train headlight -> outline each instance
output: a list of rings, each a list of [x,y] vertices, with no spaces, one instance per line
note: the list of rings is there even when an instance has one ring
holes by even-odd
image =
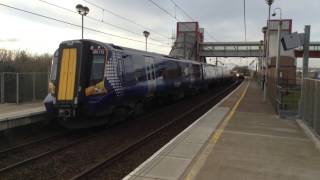
[[[239,77],[241,75],[238,73],[237,72],[236,77]]]
[[[50,92],[53,96],[55,93],[55,87],[53,83],[51,81],[48,86],[48,87],[49,94]]]

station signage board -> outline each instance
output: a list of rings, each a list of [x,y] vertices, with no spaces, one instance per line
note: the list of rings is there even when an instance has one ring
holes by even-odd
[[[282,28],[281,26],[282,31],[287,31],[291,33],[292,31],[292,20],[290,19],[283,19],[281,20],[282,22]],[[270,24],[269,25],[270,31],[278,31],[278,27],[280,22],[280,20],[271,20],[269,22]]]

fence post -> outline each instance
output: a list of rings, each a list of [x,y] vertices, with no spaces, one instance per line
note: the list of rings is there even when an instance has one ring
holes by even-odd
[[[308,76],[309,60],[309,50],[310,34],[310,30],[311,26],[310,25],[306,25],[304,31],[304,37],[303,54],[303,68],[302,77],[302,81],[303,83]],[[301,107],[305,105],[304,100],[305,102],[305,94],[303,93],[304,91],[304,87],[302,86],[300,102],[300,113],[300,117],[304,116],[304,111],[305,107]]]
[[[314,91],[312,96],[313,98],[313,109],[312,107],[313,115],[313,126],[315,131],[317,127],[316,126],[317,122],[316,124],[317,119],[318,107],[317,97],[318,95],[317,91],[318,93],[318,84],[316,80],[312,80],[314,81]]]
[[[302,113],[305,112],[307,108],[306,103],[306,101],[302,101],[302,98],[307,96],[305,95],[307,94],[306,91],[308,90],[307,87],[307,82],[309,81],[305,80],[302,80],[302,88],[301,90],[302,92],[300,100],[301,100],[300,103],[301,103],[300,110],[301,110],[300,112],[303,120],[307,123],[307,118],[306,113]]]
[[[36,75],[35,77],[35,72],[33,72],[32,75],[32,86],[33,96],[33,100],[34,102],[36,98],[35,85],[35,81]]]
[[[19,73],[16,73],[16,104],[19,104]]]
[[[5,85],[4,81],[4,77],[5,73],[3,72],[2,71],[1,80],[0,78],[1,87],[0,92],[1,90],[1,103],[4,103],[5,102],[4,97],[5,97],[4,94],[4,89],[5,89],[4,85]]]

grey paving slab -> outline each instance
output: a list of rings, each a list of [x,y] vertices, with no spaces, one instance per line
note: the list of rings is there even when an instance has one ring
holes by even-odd
[[[203,145],[203,144],[186,143],[182,143],[180,144],[170,152],[169,151],[168,156],[181,158],[192,159],[199,151]]]
[[[262,102],[262,94],[256,84],[252,82],[242,102],[229,122],[217,143],[213,147],[210,152],[205,152],[208,156],[194,179],[201,180],[215,179],[218,180],[309,180],[320,180],[320,152],[312,141],[297,124],[295,121],[286,121],[279,118],[272,109],[270,102]]]
[[[153,168],[149,171],[145,172],[144,171],[140,173],[139,172],[139,176],[151,178],[170,179],[177,179],[180,177],[191,161],[190,159],[179,158],[173,157],[163,157],[163,159]]]
[[[201,144],[205,143],[212,133],[213,131],[212,129],[203,127],[196,127],[190,131],[192,131],[192,133],[183,141],[186,143],[190,143]]]
[[[217,125],[229,110],[231,108],[227,107],[217,107],[217,108],[209,110],[207,114],[206,115],[202,117],[201,121],[200,121],[195,125],[198,126],[203,126],[208,127],[215,128]]]

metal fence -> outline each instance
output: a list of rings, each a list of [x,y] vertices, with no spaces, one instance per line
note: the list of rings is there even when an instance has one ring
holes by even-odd
[[[304,80],[303,87],[303,98],[304,96],[303,104],[303,108],[302,119],[312,128],[319,134],[320,134],[320,80],[312,79],[308,79],[308,78]]]
[[[0,72],[0,103],[14,103],[29,102],[38,100],[42,100],[47,95],[48,89],[48,85],[49,73],[45,72],[18,73],[10,72]]]
[[[282,118],[295,117],[299,112],[299,105],[301,93],[301,86],[297,85],[298,86],[284,86],[278,85],[277,92],[277,109],[280,117]]]

